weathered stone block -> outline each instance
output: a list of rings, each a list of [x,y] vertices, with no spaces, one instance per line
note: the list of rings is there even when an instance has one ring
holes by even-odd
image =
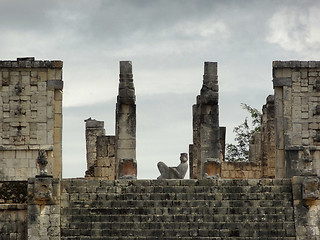
[[[307,200],[313,200],[318,199],[320,195],[319,188],[319,178],[316,176],[308,176],[310,177],[305,177],[305,178],[302,183],[302,199]]]

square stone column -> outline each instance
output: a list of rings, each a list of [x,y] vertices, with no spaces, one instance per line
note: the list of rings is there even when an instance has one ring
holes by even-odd
[[[136,147],[136,112],[135,95],[135,91],[133,82],[132,65],[131,61],[120,61],[119,87],[119,91],[117,100],[116,111],[116,148],[117,170],[117,178],[121,179],[126,178],[137,178]]]
[[[190,161],[190,172],[194,175],[190,178],[198,178],[196,179],[209,178],[220,173],[221,158],[224,156],[221,154],[220,137],[219,116],[218,93],[218,87],[217,64],[216,62],[205,62],[204,67],[203,83],[200,94],[197,98],[197,103],[193,107],[193,145],[190,149],[193,151],[190,155],[192,156],[192,161]]]

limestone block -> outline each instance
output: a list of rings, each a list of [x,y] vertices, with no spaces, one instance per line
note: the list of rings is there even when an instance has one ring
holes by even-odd
[[[302,145],[306,146],[310,145],[310,141],[309,138],[302,138]]]
[[[62,114],[55,113],[54,116],[54,127],[57,128],[62,128]]]
[[[43,130],[37,130],[37,140],[39,144],[47,144],[47,131]]]
[[[8,92],[4,92],[3,90],[4,86],[2,89],[1,100],[2,98],[2,103],[4,104],[8,104],[9,102],[9,93]]]
[[[54,93],[54,100],[57,101],[62,101],[63,95],[62,96],[62,91],[60,90],[55,90]]]
[[[305,177],[302,184],[302,199],[307,200],[313,200],[318,199],[320,195],[319,188],[319,178],[316,176],[311,176],[309,177]]]
[[[304,119],[308,119],[309,117],[309,113],[301,113],[301,118]]]
[[[49,91],[48,89],[47,94],[47,106],[53,106],[54,104],[54,91]]]
[[[273,69],[273,76],[277,78],[291,78],[292,75],[291,70],[292,69],[286,68],[280,68],[278,69]]]
[[[308,74],[309,77],[314,77],[318,76],[318,73],[315,71],[309,71]]]
[[[31,168],[32,169],[37,167],[37,164],[35,159],[33,159],[29,158],[28,161],[28,168]],[[30,176],[34,176],[37,174],[33,175],[28,175]]]
[[[301,70],[300,74],[302,75],[300,75],[302,79],[306,79],[308,76],[308,71],[306,70]]]
[[[309,105],[307,105],[303,104],[301,107],[301,111],[304,112],[308,112],[309,110]]]
[[[62,113],[62,102],[60,101],[55,101],[54,104],[54,109],[55,113]]]
[[[60,80],[62,79],[62,69],[56,69],[55,72],[55,79]]]
[[[41,92],[46,92],[47,84],[46,82],[38,82],[37,86],[38,84],[38,91]]]
[[[46,82],[48,79],[48,72],[46,71],[39,71],[38,74],[38,80],[39,78],[38,86],[41,82],[42,84],[43,87],[43,82]],[[46,83],[45,84],[46,86]]]
[[[49,106],[51,105],[47,106],[47,118],[49,119],[53,119],[54,117],[54,106]]]
[[[47,74],[48,80],[55,80],[56,78],[56,70],[54,69],[48,69],[48,76]]]
[[[30,86],[30,94],[33,95],[37,93],[38,91],[38,87],[36,86]]]
[[[8,94],[9,97],[9,91],[11,93],[9,86],[10,85],[6,86],[2,86],[2,94],[5,95],[3,94]],[[13,90],[12,88],[11,90]]]
[[[48,132],[47,130],[47,144],[52,145],[54,144],[54,131],[53,130],[49,130]]]
[[[47,105],[47,96],[45,95],[38,95],[37,103],[37,107],[46,107]]]
[[[123,149],[135,149],[136,147],[136,141],[131,139],[119,139],[117,143],[118,148]]]
[[[292,116],[292,107],[291,102],[287,101],[284,101],[283,111],[283,115],[286,116]]]
[[[134,149],[118,149],[117,156],[118,159],[128,159],[132,156],[135,156],[136,154],[136,150]]]
[[[31,107],[34,103],[35,107],[38,101],[38,94],[39,96],[38,91],[34,93],[33,92],[33,96],[32,94],[30,101],[31,99]]]
[[[48,80],[47,83],[47,89],[50,90],[62,90],[63,88],[63,81],[61,80]]]
[[[62,139],[62,128],[54,128],[54,144],[56,144],[61,143]]]

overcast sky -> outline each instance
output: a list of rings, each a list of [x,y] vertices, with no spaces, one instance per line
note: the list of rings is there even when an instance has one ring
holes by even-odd
[[[30,0],[26,1],[8,0],[0,0],[0,52],[2,60],[14,60],[18,57],[33,56],[38,60],[62,60],[64,64],[63,74],[64,86],[63,177],[83,177],[86,169],[84,120],[89,117],[104,121],[108,136],[114,134],[115,116],[115,106],[118,87],[119,60],[132,60],[137,100],[137,146],[138,178],[155,178],[159,175],[156,165],[159,160],[173,166],[179,163],[180,152],[188,152],[188,146],[192,141],[192,107],[202,85],[203,65],[205,61],[218,62],[218,68],[220,95],[220,126],[227,126],[227,138],[229,143],[233,141],[232,129],[244,120],[246,113],[240,108],[240,103],[246,103],[260,110],[267,96],[273,93],[272,84],[272,60],[319,60],[320,40],[319,19],[320,1],[293,0],[281,1],[237,0],[233,1],[195,0],[128,0],[98,1],[92,0],[56,1]]]

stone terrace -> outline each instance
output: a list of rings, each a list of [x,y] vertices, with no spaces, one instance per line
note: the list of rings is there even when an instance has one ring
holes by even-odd
[[[61,239],[97,240],[102,239],[211,239],[215,240],[222,239],[279,239],[294,240],[295,236],[291,182],[289,179],[279,180],[266,179],[262,180],[168,180],[164,181],[148,180],[123,180],[122,181],[70,179],[61,181]]]

